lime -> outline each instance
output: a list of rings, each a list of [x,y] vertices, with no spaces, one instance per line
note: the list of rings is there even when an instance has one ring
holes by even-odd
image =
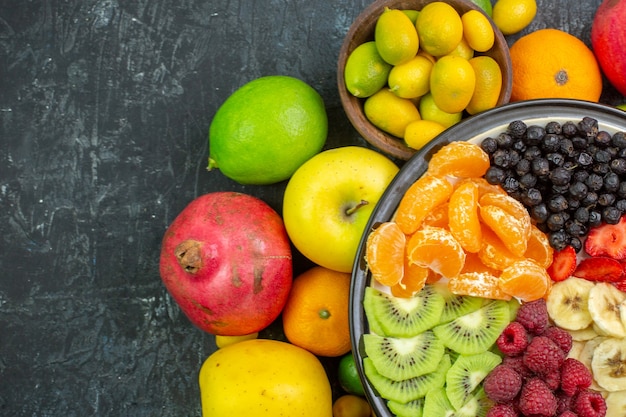
[[[466,108],[467,113],[473,115],[492,108],[496,106],[500,95],[502,84],[502,73],[499,64],[492,58],[488,56],[479,56],[469,60],[470,65],[473,67],[476,75],[476,86],[472,97]]]
[[[414,149],[419,150],[447,128],[441,124],[431,120],[418,120],[410,123],[407,127],[405,131],[404,139],[408,146]]]
[[[450,5],[441,1],[435,1],[424,6],[417,17],[416,26],[420,47],[427,52],[437,57],[445,55],[453,51],[463,37],[463,25],[459,13]]]
[[[442,110],[448,113],[453,113],[462,112],[468,104],[472,97],[476,83],[476,77],[475,72],[468,60],[461,57],[451,55],[447,55],[440,58],[434,65],[431,73],[430,82],[430,91],[437,106]]]
[[[374,41],[369,41],[358,46],[351,52],[346,61],[344,72],[344,77],[347,90],[356,97],[365,98],[370,96],[386,85],[388,76],[392,66],[381,58]]]
[[[407,15],[413,24],[415,24],[417,19],[418,14],[419,16],[419,12],[418,10],[410,9],[402,9],[401,11]]]
[[[403,137],[406,126],[412,121],[420,119],[419,111],[411,100],[398,97],[388,89],[382,89],[365,100],[364,107],[364,112],[367,119],[376,127],[399,138]]]
[[[417,55],[407,62],[394,66],[391,70],[388,77],[389,89],[399,97],[406,98],[417,98],[425,94],[429,91],[429,79],[433,64],[429,59],[421,55]]]
[[[343,390],[350,394],[364,396],[364,389],[357,370],[354,357],[350,352],[341,358],[338,367],[338,381]]]
[[[537,12],[537,7],[536,0],[497,0],[493,7],[493,22],[504,35],[511,35],[519,32],[528,26],[534,18]]]
[[[319,94],[308,84],[293,77],[281,75],[272,75],[258,78],[247,83],[231,94],[218,109],[211,123],[209,131],[209,170],[219,168],[224,175],[242,184],[273,184],[287,179],[295,172],[297,168],[321,150],[325,144],[328,128],[328,119],[323,100]]]
[[[398,9],[393,9],[385,8],[385,10],[378,19],[375,26],[375,30],[374,39],[379,52],[383,59],[390,64],[395,65],[400,64],[409,60],[417,54],[419,47],[419,41],[417,31],[415,26],[407,15]]]
[[[464,37],[467,41],[470,47],[476,51],[481,52],[485,52],[491,48],[495,41],[495,34],[492,26],[488,18],[481,12],[474,10],[470,10],[462,15],[461,19],[462,19],[464,30]]]
[[[428,93],[420,99],[419,106],[419,112],[422,118],[421,119],[434,121],[442,125],[447,128],[461,121],[463,112],[448,113],[441,110],[435,103],[431,93]]]

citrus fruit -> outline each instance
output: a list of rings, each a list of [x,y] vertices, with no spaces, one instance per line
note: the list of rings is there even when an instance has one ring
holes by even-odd
[[[351,352],[340,358],[337,375],[339,383],[343,390],[350,394],[362,396],[365,394],[364,389],[359,376],[354,357]]]
[[[410,123],[405,130],[404,139],[407,145],[412,148],[418,150],[420,149],[447,128],[437,122],[429,120],[418,120]]]
[[[387,84],[387,80],[392,66],[383,60],[376,47],[374,41],[369,41],[358,46],[351,52],[346,61],[344,72],[344,78],[347,90],[353,95],[357,97],[364,98],[368,97],[378,91]]]
[[[382,285],[392,286],[400,282],[404,275],[404,270],[403,266],[405,254],[406,237],[398,225],[394,222],[384,222],[370,233],[367,238],[366,245],[366,256],[367,264],[372,274],[372,278]]]
[[[434,65],[431,73],[430,82],[430,90],[434,101],[438,108],[448,113],[453,113],[462,112],[468,105],[473,95],[476,83],[476,76],[473,68],[467,59],[457,56],[451,55],[447,55],[440,58]]]
[[[511,35],[520,31],[529,25],[535,17],[537,10],[536,0],[497,0],[492,9],[492,19],[500,31],[505,35]]]
[[[421,119],[418,109],[409,99],[404,99],[397,96],[387,89],[382,89],[366,99],[364,105],[364,112],[367,119],[374,125],[382,130],[399,138],[403,137],[407,125],[413,121]]]
[[[414,182],[407,190],[401,199],[395,217],[395,221],[403,232],[407,235],[411,235],[421,226],[423,221],[432,209],[447,201],[453,191],[453,187],[451,183],[445,179],[431,175],[424,175]]]
[[[364,398],[356,395],[347,394],[341,396],[335,400],[332,410],[333,414],[333,417],[370,417],[372,412],[370,405]]]
[[[513,255],[510,250],[506,247],[502,241],[490,228],[485,225],[483,225],[481,230],[483,238],[481,248],[478,253],[478,256],[482,263],[490,268],[501,271],[515,262],[524,258]]]
[[[533,260],[543,267],[548,268],[551,264],[553,260],[553,249],[549,242],[547,235],[543,232],[535,225],[531,225],[531,230],[527,249],[524,255],[525,258],[529,258]]]
[[[463,267],[466,255],[461,245],[447,229],[435,227],[425,226],[417,231],[411,236],[407,245],[407,251],[409,262],[425,268],[427,268],[446,278],[452,278],[459,275]]]
[[[416,24],[420,47],[427,52],[437,57],[445,55],[451,52],[456,47],[463,37],[463,26],[461,18],[456,10],[447,3],[439,1],[435,1],[424,6],[417,17]]]
[[[489,160],[489,156],[477,145],[469,142],[461,141],[454,141],[443,147],[432,156],[427,169],[427,173],[431,175],[450,175],[463,178],[480,177],[485,174],[490,165]]]
[[[346,354],[351,348],[348,313],[350,284],[350,274],[336,271],[320,266],[315,266],[300,275],[294,280],[290,294],[282,313],[283,328],[285,335],[290,342],[319,356],[334,357]]]
[[[455,55],[464,58],[468,60],[474,56],[474,51],[467,41],[464,36],[462,39],[452,52],[447,55]]]
[[[499,286],[499,277],[487,272],[472,272],[470,273],[462,273],[448,282],[448,289],[455,294],[460,295],[479,297],[491,299],[510,300],[512,297],[501,290]]]
[[[404,276],[400,282],[390,288],[391,294],[396,297],[405,298],[409,298],[413,296],[421,290],[422,290],[428,279],[430,274],[430,270],[426,268],[410,263],[406,255],[404,258]]]
[[[406,14],[414,25],[415,25],[416,20],[418,15],[419,15],[419,11],[414,9],[402,9],[401,11]]]
[[[510,48],[513,77],[511,96],[511,101],[515,101],[542,98],[565,98],[578,99],[598,102],[602,89],[602,75],[597,61],[592,51],[578,38],[558,29],[541,29],[520,37]]]
[[[407,62],[393,66],[388,76],[388,84],[391,91],[399,97],[404,98],[414,98],[421,97],[429,91],[429,81],[433,63],[427,57],[420,55],[416,55]]]
[[[257,339],[240,342],[217,350],[206,359],[199,372],[199,382],[203,417],[264,416],[287,416],[332,417],[332,393],[330,384],[324,367],[316,356],[306,350],[289,343],[275,340]]]
[[[468,61],[473,68],[476,76],[476,84],[474,92],[465,110],[472,115],[496,107],[499,98],[502,86],[502,72],[498,63],[492,58],[488,56],[477,56]]]
[[[491,0],[471,0],[474,4],[478,5],[487,15],[491,17],[492,15],[492,7]]]
[[[485,52],[492,48],[495,41],[495,34],[492,26],[488,18],[482,13],[476,10],[469,10],[462,15],[461,18],[463,25],[463,30],[464,38],[472,49],[479,52]]]
[[[257,332],[246,335],[233,336],[221,335],[215,335],[215,341],[217,348],[222,348],[232,344],[248,340],[256,339],[258,336],[258,332]]]
[[[391,65],[398,65],[411,59],[416,55],[419,48],[419,40],[415,26],[409,17],[400,10],[386,7],[376,22],[374,38],[377,48],[382,58]]]
[[[431,93],[428,93],[422,97],[419,102],[418,108],[421,118],[425,120],[430,120],[438,123],[447,128],[461,121],[463,113],[461,112],[449,113],[442,110],[436,105]]]
[[[228,97],[218,109],[211,123],[209,131],[209,170],[217,168],[226,176],[242,184],[272,184],[288,179],[301,164],[320,151],[324,145],[327,137],[328,123],[327,115],[322,98],[311,86],[300,80],[289,76],[273,75],[258,78],[245,84]]]
[[[449,213],[449,229],[452,234],[467,252],[476,253],[480,250],[482,241],[481,225],[478,213],[478,207],[479,195],[478,186],[471,182],[464,182],[457,187],[452,194],[448,203]]]
[[[544,297],[548,292],[551,286],[551,280],[548,274],[544,268],[533,261],[528,259],[523,259],[512,264],[503,270],[500,276],[500,287],[504,292],[525,302],[533,301]]]

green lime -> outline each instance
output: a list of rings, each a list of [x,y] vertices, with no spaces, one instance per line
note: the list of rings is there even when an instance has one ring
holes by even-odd
[[[209,170],[219,168],[224,175],[242,184],[272,184],[288,179],[306,161],[321,151],[326,141],[328,129],[328,119],[323,100],[317,91],[301,80],[289,76],[273,75],[258,78],[245,84],[228,97],[216,112],[209,129]]]
[[[350,353],[343,356],[340,360],[338,368],[338,381],[343,390],[350,394],[353,394],[362,396],[365,394],[363,386],[358,373],[353,355]]]
[[[492,15],[492,5],[490,0],[471,0],[474,4],[478,5],[487,15],[491,17]]]
[[[403,9],[402,12],[406,14],[414,25],[415,25],[419,12],[418,10],[410,9]]]
[[[618,109],[626,111],[626,102],[625,104],[621,104],[616,106]]]
[[[400,10],[385,8],[385,11],[381,14],[376,23],[374,37],[376,45],[380,54],[385,61],[393,65],[400,64],[409,60],[417,54],[419,47],[419,40],[416,27],[408,16]]]
[[[357,97],[364,98],[371,96],[386,85],[388,76],[392,66],[383,60],[378,51],[374,41],[369,41],[358,46],[351,52],[346,61],[344,72],[344,77],[347,90],[353,95]]]

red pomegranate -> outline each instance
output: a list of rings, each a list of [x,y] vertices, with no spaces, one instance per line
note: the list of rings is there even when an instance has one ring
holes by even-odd
[[[245,194],[233,192],[214,192],[197,197],[176,217],[164,235],[160,258],[160,275],[168,291],[192,323],[206,332],[222,335],[243,335],[260,331],[277,318],[285,304],[291,287],[293,272],[291,246],[281,217],[262,200]]]
[[[591,36],[592,47],[604,74],[609,81],[621,94],[626,96],[626,0],[604,0],[600,5],[596,11],[592,25]]]

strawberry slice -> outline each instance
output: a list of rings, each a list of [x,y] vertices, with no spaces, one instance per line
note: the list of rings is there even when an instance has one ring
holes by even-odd
[[[614,225],[610,224],[605,224],[595,227],[590,230],[586,240],[584,248],[586,253],[591,256],[607,256],[619,260],[626,259],[626,215],[623,215],[618,223]]]
[[[572,275],[576,268],[577,256],[575,249],[571,246],[568,246],[561,250],[553,252],[553,260],[547,271],[552,280],[556,282],[563,281]]]
[[[592,281],[613,282],[617,282],[622,280],[624,276],[624,270],[620,262],[612,258],[603,256],[596,256],[584,259],[578,264],[573,274],[574,276]]]

